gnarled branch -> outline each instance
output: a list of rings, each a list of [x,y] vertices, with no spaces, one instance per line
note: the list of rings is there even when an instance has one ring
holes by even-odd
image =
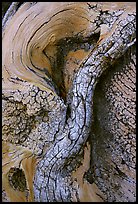
[[[26,3],[22,5],[14,15],[3,31],[3,140],[24,148],[25,152],[29,152],[29,157],[32,154],[37,160],[33,184],[34,195],[34,200],[39,202],[68,201],[73,201],[75,196],[75,201],[80,201],[78,190],[73,181],[71,173],[77,166],[72,166],[72,162],[79,153],[81,149],[87,140],[91,130],[93,111],[93,97],[96,85],[101,75],[115,63],[136,41],[136,27],[135,23],[136,19],[135,10],[130,11],[118,8],[114,11],[108,7],[111,5],[107,3],[107,10],[98,3],[84,3],[60,2],[56,3],[48,2],[37,2],[36,4]],[[72,81],[66,99],[62,98],[63,92],[68,87],[64,87],[62,93],[60,88],[65,85],[63,71],[65,65],[62,67],[58,66],[64,58],[59,55],[58,51],[63,49],[62,43],[62,42],[69,41],[68,45],[78,42],[77,48],[82,50],[81,44],[90,43],[89,49],[76,67],[78,71],[72,75]],[[67,45],[67,50],[63,52],[66,54],[72,49]],[[30,191],[30,185],[27,180],[26,184]],[[20,161],[16,167],[20,167],[21,158]],[[63,80],[58,84],[58,79]],[[5,48],[8,42],[8,49]],[[63,64],[68,63],[65,60]],[[7,169],[4,175],[9,171]]]

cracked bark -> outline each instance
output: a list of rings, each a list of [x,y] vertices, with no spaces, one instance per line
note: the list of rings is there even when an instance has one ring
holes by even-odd
[[[49,3],[23,4],[19,10],[13,15],[13,19],[7,23],[3,30],[3,131],[4,149],[8,143],[10,152],[13,147],[21,148],[24,156],[18,159],[15,166],[24,170],[27,182],[26,187],[29,191],[31,195],[27,195],[28,200],[34,200],[40,202],[52,202],[81,201],[79,189],[79,185],[73,180],[72,173],[80,164],[74,159],[81,157],[80,153],[87,141],[93,127],[93,110],[94,108],[93,99],[97,83],[106,71],[112,69],[115,63],[135,44],[136,40],[135,10],[130,5],[130,11],[119,5],[114,12],[110,7],[112,5],[107,3],[105,7],[97,3],[66,3],[60,2],[61,5]],[[73,44],[75,36],[81,44],[90,43],[89,50],[75,68],[77,72],[72,74],[69,88],[64,83],[64,76],[61,75],[64,70],[58,70],[58,63],[57,51],[59,47],[63,49],[61,42],[69,41],[68,45]],[[29,183],[25,167],[21,164],[23,160],[30,157],[34,158],[37,162],[33,165],[36,165],[33,180]],[[12,155],[7,164],[3,158],[3,176],[5,183],[13,160]],[[51,12],[44,20],[43,15],[47,6],[51,6]],[[19,32],[27,29],[27,22],[29,22],[30,32]],[[35,23],[34,20],[37,16],[39,27],[34,28]],[[110,201],[111,194],[106,196],[105,200]],[[64,34],[60,32],[61,28],[67,29]],[[67,51],[62,51],[67,54],[71,48],[67,45]],[[68,19],[71,21],[70,28],[67,28]],[[16,44],[19,38],[21,34],[21,40],[16,48]],[[9,44],[9,49],[4,49],[8,40]],[[68,92],[66,98],[62,96],[64,91]],[[11,33],[9,32],[15,24],[15,30]],[[18,22],[16,15],[21,17],[21,21]],[[78,50],[82,49],[82,47],[75,44]],[[104,193],[104,189],[99,185],[99,189]],[[117,193],[113,199],[119,200]],[[35,18],[30,22],[31,15]],[[78,27],[76,21],[81,21]],[[57,79],[62,79],[60,85]],[[62,21],[65,14],[66,20]],[[54,30],[54,25],[59,27]],[[67,60],[63,63],[66,67]],[[5,186],[5,191],[10,187]],[[6,196],[10,197],[8,191]],[[61,22],[56,24],[56,20]],[[62,92],[59,88],[63,87]],[[97,156],[93,153],[92,157]],[[27,35],[24,41],[25,33]],[[73,16],[77,13],[77,17]],[[35,40],[38,38],[40,42]],[[95,37],[95,41],[91,40]],[[111,190],[110,194],[114,193]],[[52,30],[47,31],[48,28]],[[19,120],[17,121],[17,115]]]

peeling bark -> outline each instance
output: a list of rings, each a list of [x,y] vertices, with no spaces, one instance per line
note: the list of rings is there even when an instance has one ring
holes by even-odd
[[[98,141],[96,133],[93,127],[94,103],[94,97],[96,90],[97,84],[107,71],[110,73],[120,58],[124,56],[134,47],[136,40],[136,20],[135,5],[116,3],[106,3],[106,4],[91,2],[87,3],[57,2],[29,2],[20,6],[17,11],[11,14],[12,18],[6,22],[4,20],[3,37],[3,139],[4,143],[3,148],[3,186],[9,200],[15,201],[9,193],[9,189],[18,190],[25,201],[48,202],[79,202],[85,200],[80,192],[85,192],[86,187],[74,179],[74,173],[80,165],[84,147],[92,132],[92,147],[92,158],[98,158],[96,141]],[[124,199],[128,201],[134,201],[133,192],[127,199],[125,195],[120,198],[115,191],[115,186],[108,194],[109,187],[112,183],[109,178],[107,185],[106,181],[97,174],[96,179],[94,184],[89,183],[89,188],[97,189],[89,192],[95,192],[95,200],[90,197],[90,201],[103,201],[119,201]],[[21,188],[19,183],[16,188],[8,183],[13,183],[13,176],[8,177],[9,173],[17,171],[26,179],[25,186]],[[16,157],[19,157],[16,161],[10,155],[6,163],[6,156],[7,152],[13,152],[13,148],[17,149]],[[92,165],[89,170],[95,165],[97,169],[103,166],[97,161],[91,159]],[[111,132],[119,137],[113,120],[111,123]],[[32,176],[29,180],[30,171],[27,166],[31,160],[32,170]],[[134,70],[135,66],[127,65],[126,70]],[[118,185],[121,193],[123,187]],[[133,126],[133,121],[130,119],[130,125]],[[120,123],[120,127],[119,132],[123,129]],[[117,166],[117,159],[113,161]],[[128,80],[125,77],[123,84]],[[18,170],[23,169],[24,174]],[[127,166],[131,167],[131,161]],[[104,182],[104,189],[101,183]],[[19,154],[18,149],[22,149]],[[113,115],[110,119],[114,120]],[[108,176],[112,179],[113,175]],[[86,169],[86,178],[88,174]],[[110,125],[110,121],[106,122]],[[24,189],[22,193],[20,189]]]

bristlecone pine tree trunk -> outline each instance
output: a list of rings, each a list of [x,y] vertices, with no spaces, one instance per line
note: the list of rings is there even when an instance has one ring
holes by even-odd
[[[3,17],[2,30],[2,131],[3,140],[2,147],[3,152],[2,165],[3,202],[11,201],[18,202],[61,202],[80,202],[84,201],[101,202],[135,202],[136,192],[135,152],[136,148],[135,134],[135,110],[136,88],[135,82],[136,62],[136,2],[130,2],[13,2]]]

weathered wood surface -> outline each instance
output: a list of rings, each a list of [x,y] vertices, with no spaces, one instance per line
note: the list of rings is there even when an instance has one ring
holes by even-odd
[[[53,201],[71,202],[86,201],[102,202],[135,201],[135,86],[135,57],[136,27],[135,23],[136,13],[136,6],[134,2],[117,3],[109,2],[88,2],[37,2],[25,3],[19,7],[18,2],[12,6],[18,11],[8,13],[3,22],[2,56],[3,94],[3,183],[3,197],[9,201],[44,201],[48,202]],[[100,101],[105,102],[105,109]]]

